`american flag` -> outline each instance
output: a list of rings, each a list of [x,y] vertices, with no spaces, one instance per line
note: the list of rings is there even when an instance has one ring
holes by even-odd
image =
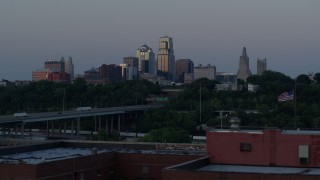
[[[294,91],[292,90],[288,92],[283,92],[278,98],[278,102],[283,102],[291,100],[295,99],[294,98]]]

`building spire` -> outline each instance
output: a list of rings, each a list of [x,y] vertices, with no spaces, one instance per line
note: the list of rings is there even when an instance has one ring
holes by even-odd
[[[243,47],[243,49],[242,56],[245,57],[247,56],[246,49],[246,47]]]

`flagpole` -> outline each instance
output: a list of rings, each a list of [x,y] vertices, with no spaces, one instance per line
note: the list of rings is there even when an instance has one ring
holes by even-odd
[[[201,82],[200,85],[200,100],[199,98],[200,104],[200,111],[199,109],[200,113],[199,112],[200,116],[200,124],[202,120],[201,117],[202,119],[201,114],[202,109],[201,111],[201,103],[202,105],[201,101],[201,97],[202,99],[201,94]]]
[[[297,120],[296,115],[297,111],[296,104],[297,95],[296,86],[296,78],[294,81],[294,118],[295,128],[297,128]]]

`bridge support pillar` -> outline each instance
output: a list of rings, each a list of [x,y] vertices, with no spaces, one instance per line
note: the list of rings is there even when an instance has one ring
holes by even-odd
[[[24,138],[24,122],[21,122],[21,138]]]
[[[54,123],[52,119],[51,124],[51,131],[54,137]]]
[[[2,129],[3,137],[4,139],[6,136],[6,129],[4,125],[1,129]]]
[[[80,117],[78,117],[77,120],[77,136],[80,136]]]
[[[111,127],[110,132],[113,133],[113,114],[111,117]]]
[[[47,119],[47,137],[49,137],[49,121]]]
[[[66,128],[67,124],[66,120],[64,120],[64,135],[66,135]]]
[[[102,130],[101,129],[101,116],[99,114],[98,125],[98,131]]]
[[[15,138],[17,138],[18,137],[17,132],[17,125],[19,124],[15,123],[15,130],[14,128],[15,132]]]
[[[61,125],[61,121],[58,121],[59,133],[59,137],[61,137],[62,132]]]
[[[71,136],[73,136],[74,132],[74,120],[72,118],[71,123]]]
[[[118,133],[120,133],[120,129],[121,121],[121,114],[119,114],[118,117]]]
[[[94,131],[97,132],[97,120],[95,115],[94,117],[94,123],[95,121],[94,127]]]
[[[109,125],[108,120],[108,116],[106,116],[106,131],[108,134],[109,130],[109,126],[108,128]]]

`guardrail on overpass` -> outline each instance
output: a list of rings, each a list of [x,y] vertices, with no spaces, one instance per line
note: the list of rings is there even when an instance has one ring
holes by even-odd
[[[74,111],[76,110],[69,111],[65,111],[41,113],[36,113],[28,114],[28,116],[24,117],[14,117],[13,115],[5,116],[0,116],[0,124],[3,123],[10,123],[23,122],[25,123],[43,121],[49,121],[56,120],[69,119],[85,117],[96,116],[106,115],[117,114],[121,114],[134,111],[144,111],[149,109],[160,108],[164,106],[160,105],[136,105],[134,106],[122,106],[118,107],[100,108],[94,108],[89,111]]]

